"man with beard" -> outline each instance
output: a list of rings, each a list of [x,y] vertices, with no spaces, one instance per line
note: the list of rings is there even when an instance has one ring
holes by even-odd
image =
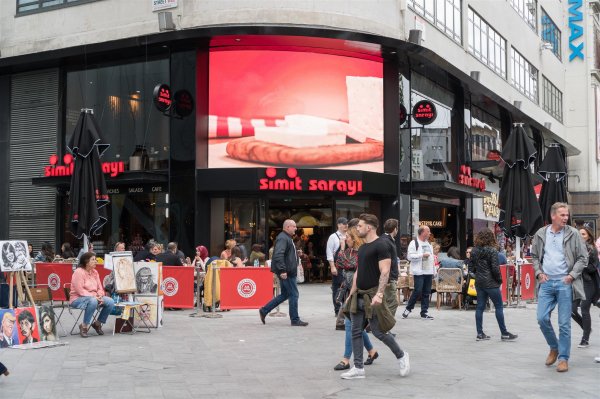
[[[21,334],[24,337],[21,344],[26,344],[36,342],[38,342],[38,339],[33,337],[32,335],[35,328],[35,320],[32,313],[28,310],[22,310],[18,317],[18,321]]]

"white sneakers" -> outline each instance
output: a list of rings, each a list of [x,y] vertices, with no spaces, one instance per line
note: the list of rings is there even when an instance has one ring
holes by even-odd
[[[398,359],[399,370],[400,376],[404,377],[404,376],[408,375],[410,370],[410,366],[409,353],[405,351],[404,352],[404,356]]]
[[[398,359],[397,358],[399,369],[399,374],[403,377],[408,375],[410,371],[410,363],[409,356],[408,352],[404,351],[404,356]],[[350,370],[341,374],[340,377],[343,379],[363,379],[366,377],[364,367],[363,369],[359,369],[353,366]]]
[[[363,367],[363,369],[359,369],[354,366],[352,366],[352,367],[349,371],[345,372],[340,375],[342,379],[364,379],[365,377],[365,371]]]

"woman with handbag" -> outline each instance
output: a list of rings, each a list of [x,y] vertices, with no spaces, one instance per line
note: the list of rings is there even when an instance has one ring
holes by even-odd
[[[585,348],[589,347],[589,339],[591,331],[591,320],[590,311],[591,305],[597,301],[599,294],[599,279],[597,266],[598,262],[598,252],[594,245],[594,236],[590,228],[585,227],[581,227],[579,232],[586,245],[588,252],[588,266],[583,270],[582,275],[586,300],[580,299],[573,301],[572,310],[572,318],[583,330],[583,335],[578,348]],[[581,316],[578,312],[579,307],[581,307]]]
[[[470,273],[474,273],[475,277],[475,285],[477,292],[477,306],[475,315],[477,334],[476,341],[490,340],[490,337],[483,332],[482,321],[484,312],[488,298],[490,298],[495,308],[495,314],[497,322],[501,332],[501,341],[514,341],[518,336],[509,332],[506,327],[504,320],[502,296],[499,288],[502,284],[502,277],[500,271],[498,260],[498,248],[494,234],[488,229],[482,229],[475,237],[475,246],[471,251]]]
[[[342,304],[344,303],[352,285],[353,276],[358,264],[358,249],[364,242],[362,238],[358,237],[357,232],[355,227],[348,229],[346,236],[346,240],[340,242],[341,248],[335,261],[335,265],[343,274],[343,279],[337,300]],[[351,322],[349,318],[344,317],[345,337],[345,347],[343,359],[333,369],[337,371],[342,370],[346,370],[350,368],[350,358],[352,354]],[[364,346],[368,353],[368,358],[363,364],[370,365],[378,357],[378,353],[373,347],[367,333],[363,330],[363,336]]]

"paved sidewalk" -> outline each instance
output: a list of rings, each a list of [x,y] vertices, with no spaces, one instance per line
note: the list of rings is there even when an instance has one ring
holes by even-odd
[[[516,342],[501,342],[493,313],[484,313],[484,328],[491,341],[475,342],[474,311],[431,310],[434,321],[421,321],[416,311],[406,320],[399,320],[394,329],[401,347],[410,352],[412,373],[406,378],[399,377],[396,361],[388,349],[373,336],[372,341],[381,355],[372,366],[366,366],[367,379],[344,381],[333,368],[343,353],[344,332],[335,330],[329,285],[300,285],[300,316],[311,324],[307,327],[290,327],[288,318],[268,317],[266,326],[261,324],[256,310],[223,312],[223,319],[189,318],[190,311],[168,311],[165,315],[165,327],[149,334],[93,336],[85,340],[77,336],[67,338],[69,346],[27,351],[0,349],[0,359],[12,372],[8,378],[0,377],[0,398],[293,398],[577,398],[600,398],[600,365],[592,361],[600,353],[600,327],[597,307],[593,309],[593,332],[590,349],[577,349],[582,330],[574,323],[570,371],[560,374],[543,364],[548,350],[535,319],[535,306],[504,310],[509,331],[520,335]],[[287,313],[287,302],[281,310]]]

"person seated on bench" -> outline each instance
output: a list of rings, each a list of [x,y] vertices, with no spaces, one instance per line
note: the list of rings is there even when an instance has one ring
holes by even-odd
[[[96,321],[91,325],[99,335],[103,335],[102,324],[105,324],[109,315],[114,307],[114,301],[109,297],[105,296],[105,292],[99,277],[99,273],[95,270],[97,263],[95,253],[91,252],[87,252],[81,256],[78,266],[72,276],[70,296],[70,307],[84,310],[84,316],[83,323],[79,325],[80,334],[83,338],[87,338],[90,325],[95,312],[99,305],[102,309]]]

